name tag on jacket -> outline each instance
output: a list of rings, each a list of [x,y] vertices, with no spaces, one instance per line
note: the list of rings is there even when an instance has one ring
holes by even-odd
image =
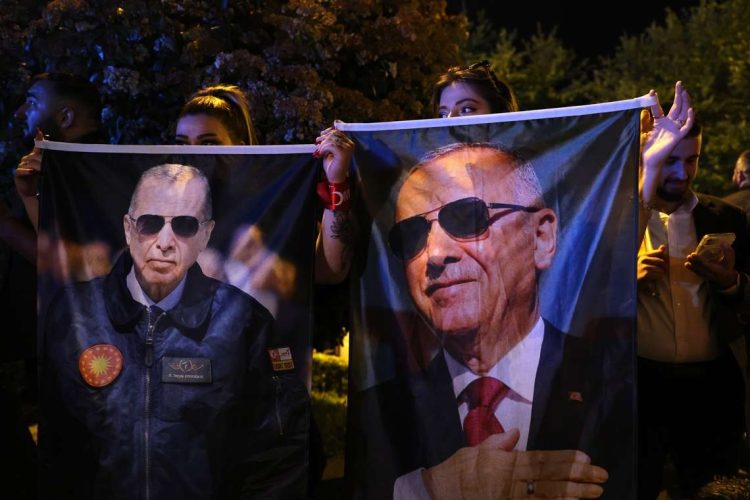
[[[166,357],[162,359],[162,374],[161,381],[165,383],[212,383],[211,370],[211,360],[207,358]]]

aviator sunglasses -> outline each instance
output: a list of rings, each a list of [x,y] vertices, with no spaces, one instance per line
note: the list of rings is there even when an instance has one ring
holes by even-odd
[[[128,218],[135,223],[136,230],[140,235],[147,236],[151,236],[159,233],[165,224],[169,223],[174,234],[180,237],[188,238],[194,236],[201,225],[210,222],[210,220],[199,221],[196,217],[184,215],[176,216],[165,216],[150,214],[141,215],[137,219],[128,214]]]
[[[474,197],[467,197],[446,204],[424,213],[416,215],[400,221],[393,226],[389,233],[388,240],[391,249],[395,256],[401,260],[406,261],[415,257],[424,249],[432,223],[437,220],[441,227],[453,238],[459,240],[470,240],[480,236],[498,219],[510,212],[498,213],[490,218],[489,209],[508,209],[512,211],[537,212],[541,208],[503,203],[487,203],[482,199]],[[429,219],[425,216],[436,211],[438,215],[436,219]]]

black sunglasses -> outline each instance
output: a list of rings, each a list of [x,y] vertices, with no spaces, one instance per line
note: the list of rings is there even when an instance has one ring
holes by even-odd
[[[437,220],[441,227],[452,237],[459,240],[469,240],[481,236],[489,227],[493,223],[508,212],[495,214],[493,218],[489,216],[489,209],[508,209],[512,211],[537,212],[541,208],[503,203],[487,203],[480,198],[470,197],[454,201],[424,213],[416,215],[400,221],[393,226],[389,233],[388,240],[390,248],[396,257],[404,261],[410,260],[419,254],[425,247],[432,222]],[[430,220],[424,215],[438,211],[438,218]]]
[[[135,223],[136,231],[140,234],[146,236],[154,235],[159,233],[166,223],[170,223],[173,233],[180,237],[188,238],[194,236],[201,225],[211,221],[209,220],[199,221],[196,217],[183,215],[173,217],[150,214],[140,215],[137,219],[127,214],[131,221]]]

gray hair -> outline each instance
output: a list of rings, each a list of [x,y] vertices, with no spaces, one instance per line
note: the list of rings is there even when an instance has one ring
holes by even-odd
[[[212,199],[210,187],[208,180],[204,173],[200,170],[192,166],[177,164],[161,164],[153,167],[143,172],[133,192],[128,210],[129,215],[133,213],[137,200],[137,195],[141,187],[147,180],[166,181],[170,183],[174,183],[180,181],[188,181],[193,179],[197,179],[204,185],[204,199],[202,209],[202,217],[207,220],[212,218]]]
[[[454,143],[428,152],[412,167],[407,176],[425,165],[455,152],[464,150],[487,149],[494,151],[510,161],[506,164],[511,167],[513,174],[518,181],[511,184],[511,190],[515,200],[519,202],[530,199],[534,206],[544,207],[543,192],[536,173],[531,163],[516,152],[498,144],[488,143]]]

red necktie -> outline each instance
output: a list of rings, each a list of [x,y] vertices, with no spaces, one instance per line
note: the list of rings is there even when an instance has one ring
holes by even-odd
[[[494,414],[495,410],[500,402],[507,394],[509,389],[500,381],[491,377],[482,377],[470,383],[464,391],[470,409],[464,420],[464,432],[469,446],[474,446],[480,443],[489,436],[493,434],[504,432],[504,429]]]

